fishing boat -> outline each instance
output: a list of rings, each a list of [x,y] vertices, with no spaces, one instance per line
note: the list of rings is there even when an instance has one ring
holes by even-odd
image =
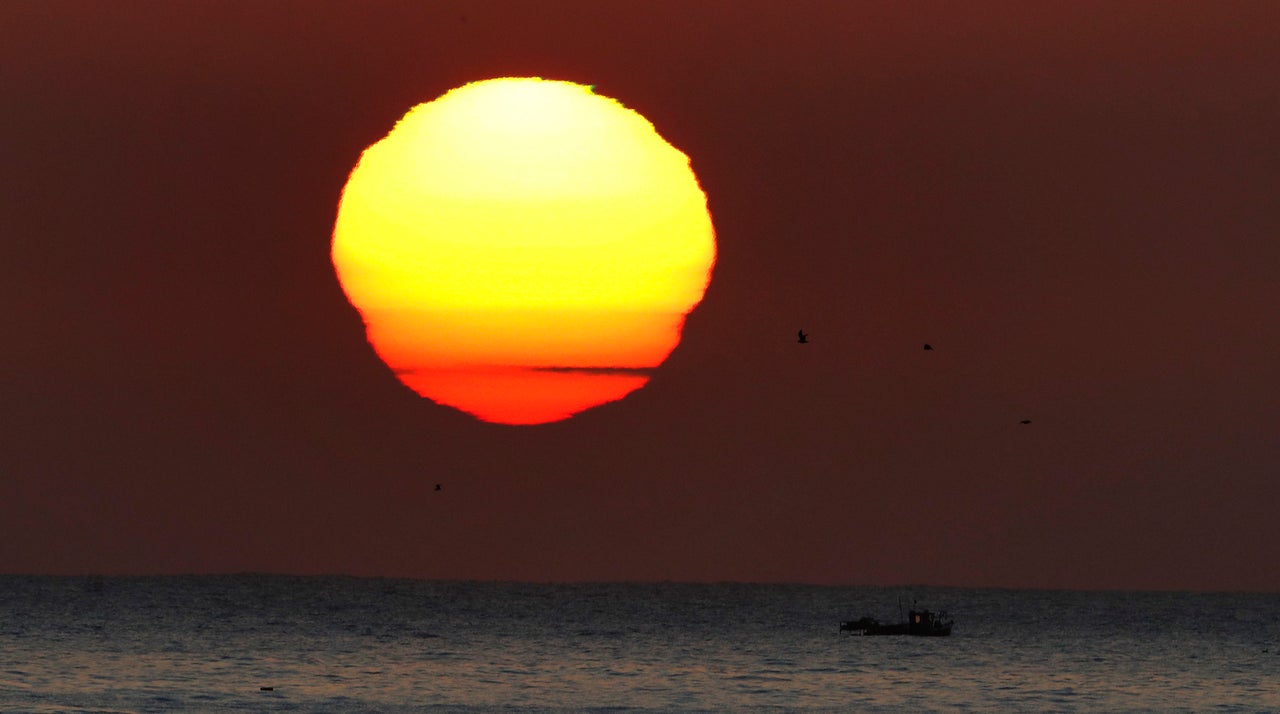
[[[898,623],[881,623],[872,617],[863,617],[857,620],[840,622],[840,630],[863,635],[900,635],[923,636],[950,636],[954,621],[944,612],[935,613],[928,610],[914,610],[909,611],[907,621]]]

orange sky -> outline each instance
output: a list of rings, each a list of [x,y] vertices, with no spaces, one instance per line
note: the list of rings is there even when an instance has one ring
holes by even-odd
[[[1280,6],[1273,2],[1159,4],[1143,2],[714,2],[626,7],[602,2],[315,4],[0,2],[0,133],[6,170],[0,178],[4,350],[0,350],[0,573],[287,572],[517,580],[727,580],[1087,588],[1280,589],[1273,506],[1280,498],[1280,399],[1276,117],[1280,115]],[[587,83],[641,113],[692,161],[716,222],[716,276],[667,362],[633,395],[560,423],[525,428],[487,424],[419,398],[371,350],[328,260],[335,206],[354,161],[410,107],[477,78],[532,74]],[[548,372],[546,379],[630,379],[631,374]]]

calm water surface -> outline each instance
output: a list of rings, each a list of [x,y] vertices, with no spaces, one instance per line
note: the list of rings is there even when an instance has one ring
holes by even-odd
[[[0,576],[0,710],[125,712],[216,711],[872,711],[1280,711],[1280,594],[1098,593],[924,588],[854,588],[772,585],[605,584],[555,585],[464,583],[321,577],[234,576],[135,578],[47,578]],[[914,598],[922,606],[948,610],[957,622],[950,638],[862,637],[838,632],[838,621],[868,614],[889,622]]]

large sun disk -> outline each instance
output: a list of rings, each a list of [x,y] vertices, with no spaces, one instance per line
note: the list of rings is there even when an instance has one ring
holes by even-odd
[[[557,420],[596,404],[617,399],[645,384],[638,371],[622,378],[547,376],[545,368],[655,368],[678,343],[684,315],[702,299],[715,258],[714,234],[705,198],[684,154],[668,144],[642,116],[582,85],[535,79],[500,79],[469,84],[408,112],[388,135],[365,151],[343,190],[333,237],[332,257],[344,290],[365,321],[372,345],[408,386],[425,397],[469,412],[489,422],[528,423]],[[592,384],[599,385],[598,400],[589,399]]]

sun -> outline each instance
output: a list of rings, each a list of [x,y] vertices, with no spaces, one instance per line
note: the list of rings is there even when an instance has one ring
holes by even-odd
[[[557,421],[639,390],[679,342],[686,315],[701,301],[711,277],[717,251],[707,200],[685,155],[665,141],[645,117],[585,85],[534,78],[501,78],[471,83],[411,109],[386,136],[364,151],[343,189],[332,239],[332,258],[342,289],[364,320],[370,345],[405,385],[434,402],[454,407],[491,423],[533,424]]]

